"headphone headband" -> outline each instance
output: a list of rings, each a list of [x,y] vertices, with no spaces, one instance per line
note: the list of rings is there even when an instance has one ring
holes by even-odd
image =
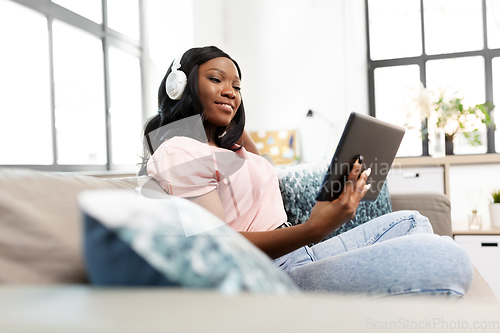
[[[183,55],[184,55],[185,52],[179,54],[175,59],[172,65],[172,71],[177,70],[181,67],[181,62],[180,64]]]

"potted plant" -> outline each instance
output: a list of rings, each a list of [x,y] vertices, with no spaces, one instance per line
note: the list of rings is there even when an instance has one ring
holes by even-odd
[[[421,123],[421,136],[428,135],[430,142],[429,151],[432,156],[437,156],[441,157],[445,155],[445,149],[447,156],[453,154],[453,140],[460,132],[467,138],[471,145],[481,145],[480,133],[479,130],[485,126],[494,125],[489,113],[495,107],[490,103],[477,104],[471,107],[465,107],[463,103],[464,97],[458,97],[456,93],[452,97],[443,89],[439,93],[431,91],[421,85],[417,92],[412,88],[410,103],[407,108],[406,121],[405,127],[414,129]]]
[[[479,130],[483,124],[488,125],[492,124],[489,111],[493,109],[493,105],[489,103],[478,104],[471,107],[465,107],[462,102],[464,98],[454,96],[450,98],[446,97],[442,91],[434,105],[434,111],[430,118],[429,125],[433,124],[438,128],[443,129],[445,134],[446,148],[446,154],[449,155],[453,154],[453,140],[458,133],[462,133],[473,146],[481,144]]]
[[[492,227],[496,227],[500,228],[500,190],[497,190],[492,192],[492,204],[491,202],[489,206],[490,218]]]

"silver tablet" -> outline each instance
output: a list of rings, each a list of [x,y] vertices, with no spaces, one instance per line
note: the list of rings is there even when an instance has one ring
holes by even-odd
[[[367,180],[367,184],[371,184],[371,187],[364,197],[362,201],[371,201],[376,200],[382,188],[405,133],[405,129],[401,127],[384,122],[373,117],[352,112],[345,127],[330,165],[316,199],[319,201],[332,201],[339,197],[343,190],[349,174],[358,156],[362,155],[364,159],[363,164],[363,169],[371,168],[371,174]]]

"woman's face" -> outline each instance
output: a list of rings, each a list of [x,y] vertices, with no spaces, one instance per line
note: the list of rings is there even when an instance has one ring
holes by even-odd
[[[227,126],[231,121],[235,115],[241,103],[240,86],[240,80],[237,69],[233,62],[229,59],[224,57],[219,57],[211,60],[199,66],[199,72],[198,77],[199,83],[198,94],[203,106],[204,114],[208,122],[215,126]]]

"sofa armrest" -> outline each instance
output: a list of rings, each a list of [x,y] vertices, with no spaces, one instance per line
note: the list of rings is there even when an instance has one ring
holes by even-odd
[[[404,210],[417,210],[423,215],[429,218],[435,234],[452,236],[451,219],[451,208],[449,198],[443,194],[439,193],[414,193],[410,194],[395,194],[391,195],[391,199],[393,211]]]

